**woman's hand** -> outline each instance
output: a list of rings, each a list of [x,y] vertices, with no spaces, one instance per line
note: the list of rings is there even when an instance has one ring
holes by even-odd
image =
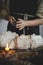
[[[26,26],[26,21],[25,21],[22,19],[18,19],[16,26],[17,29],[18,27],[20,31],[21,30]]]
[[[15,18],[13,16],[9,16],[8,20],[9,20],[12,25],[15,21],[16,22]]]

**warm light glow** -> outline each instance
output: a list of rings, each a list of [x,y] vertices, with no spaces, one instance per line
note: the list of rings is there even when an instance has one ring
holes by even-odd
[[[8,42],[5,48],[5,51],[9,51]]]

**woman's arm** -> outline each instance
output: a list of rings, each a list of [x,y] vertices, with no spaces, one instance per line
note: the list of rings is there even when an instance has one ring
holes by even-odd
[[[43,19],[40,18],[40,19],[31,20],[25,21],[21,19],[20,18],[18,22],[17,20],[17,23],[16,28],[19,28],[19,30],[23,29],[25,27],[30,26],[28,27],[32,26],[36,26],[41,25],[43,24]]]
[[[42,25],[43,23],[43,19],[35,19],[37,20],[33,20],[27,21],[25,26],[33,26]]]

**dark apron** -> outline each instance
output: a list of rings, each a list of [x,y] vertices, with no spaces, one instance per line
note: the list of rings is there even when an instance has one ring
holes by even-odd
[[[38,1],[39,0],[10,0],[10,15],[14,16],[16,19],[16,21],[19,17],[20,18],[27,20],[27,19],[24,18],[24,15],[21,15],[21,13],[24,14],[25,14],[25,13],[29,15],[30,13],[31,16],[28,16],[28,20],[30,20],[31,20],[39,18],[36,16],[35,15],[37,11]],[[25,33],[24,32],[23,30],[19,30],[15,27],[17,26],[11,26],[13,25],[9,22],[8,26],[8,30],[10,30],[10,31],[18,33],[19,35],[24,34],[34,34],[32,33],[39,34],[39,26],[30,27],[26,28],[28,27],[25,28]],[[20,16],[19,14],[15,14],[17,13],[20,13]],[[15,12],[16,12],[16,13],[12,13]],[[31,17],[32,15],[33,17]],[[33,16],[33,15],[34,15],[34,16]]]
[[[16,24],[12,25],[9,21],[7,30],[10,31],[18,33],[19,35],[24,34],[28,35],[29,34],[34,34],[32,33],[39,35],[39,26],[27,27],[26,27],[22,30],[20,30],[16,28]],[[22,15],[18,15],[20,14],[13,13],[13,15],[16,19],[17,20],[19,18],[24,19],[24,14]],[[28,19],[29,20],[33,20],[39,18],[36,16],[31,16],[33,15],[30,16],[29,14]],[[26,16],[25,19],[26,21]],[[26,31],[23,31],[24,30]]]

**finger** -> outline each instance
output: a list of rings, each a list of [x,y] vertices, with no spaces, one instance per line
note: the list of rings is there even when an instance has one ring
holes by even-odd
[[[24,20],[19,18],[18,17],[19,22],[21,20]]]
[[[13,22],[14,22],[11,18],[10,22],[13,26]]]
[[[24,28],[19,28],[19,30],[22,30]]]
[[[13,16],[12,20],[15,22],[16,22],[16,20]]]
[[[16,24],[16,26],[22,26],[22,24]]]
[[[17,27],[15,28],[18,28],[23,27],[21,26],[23,25],[19,24],[15,26]]]
[[[17,21],[17,24],[21,24],[22,22],[21,21]]]
[[[16,28],[23,28],[21,26],[17,26]]]
[[[11,18],[10,20],[11,24],[13,22]]]

